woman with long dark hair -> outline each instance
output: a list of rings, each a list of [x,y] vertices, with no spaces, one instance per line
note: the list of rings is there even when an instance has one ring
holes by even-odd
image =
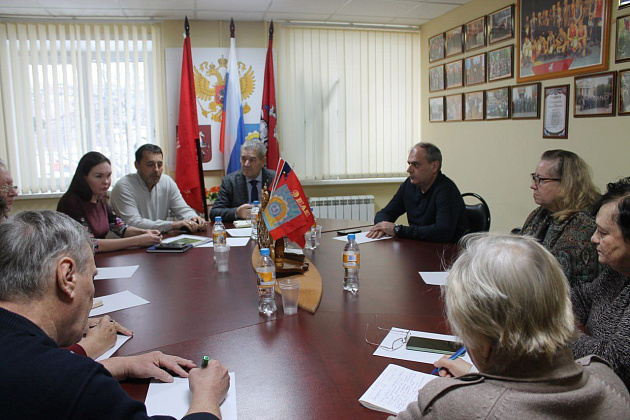
[[[114,251],[134,247],[147,247],[159,243],[161,239],[160,232],[155,230],[145,230],[126,225],[122,220],[115,215],[107,202],[107,193],[111,184],[111,176],[112,172],[110,160],[101,153],[92,151],[82,157],[69,187],[58,203],[57,210],[68,215],[86,227],[94,239],[95,250],[99,252]],[[110,230],[121,238],[115,239],[104,239]]]

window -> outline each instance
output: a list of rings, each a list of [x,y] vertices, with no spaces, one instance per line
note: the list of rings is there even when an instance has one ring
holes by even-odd
[[[283,157],[293,165],[303,180],[314,180],[405,176],[407,150],[420,139],[420,32],[317,28],[284,26],[279,29],[278,49],[279,124]]]
[[[147,24],[66,24],[0,23],[0,78],[2,118],[0,124],[6,142],[3,146],[16,182],[24,194],[64,192],[68,187],[79,159],[88,151],[97,150],[112,160],[113,182],[133,169],[133,153],[140,144],[155,143],[161,130],[154,115],[161,115],[161,95],[155,95],[156,88],[161,82],[160,26]]]

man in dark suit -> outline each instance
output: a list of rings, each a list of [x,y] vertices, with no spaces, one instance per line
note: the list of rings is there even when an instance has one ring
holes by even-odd
[[[267,148],[261,140],[249,140],[241,148],[241,169],[225,176],[222,181],[219,193],[210,213],[211,221],[217,216],[222,216],[223,222],[233,222],[238,219],[249,220],[253,201],[260,201],[263,185],[269,188],[276,171],[265,169]]]

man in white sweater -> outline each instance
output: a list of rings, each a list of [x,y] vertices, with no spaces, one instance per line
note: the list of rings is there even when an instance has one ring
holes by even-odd
[[[135,153],[137,173],[126,175],[117,182],[111,193],[110,203],[118,216],[124,220],[129,225],[144,229],[153,229],[167,232],[173,229],[194,232],[204,230],[206,225],[204,219],[198,216],[196,212],[186,204],[174,180],[169,176],[163,173],[163,152],[158,146],[151,144],[144,144]],[[169,211],[179,220],[173,221],[168,221]]]

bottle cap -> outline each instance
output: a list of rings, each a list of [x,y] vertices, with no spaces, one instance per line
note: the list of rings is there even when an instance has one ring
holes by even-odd
[[[260,202],[259,201],[255,201],[254,200],[253,205],[260,205]]]
[[[270,254],[270,252],[268,248],[264,248],[260,250],[261,257],[262,256],[269,256]]]
[[[347,238],[349,239],[347,240],[355,240],[356,237],[355,234],[348,234]]]
[[[216,216],[215,218],[215,222],[220,222],[222,221],[222,217],[220,216]]]

